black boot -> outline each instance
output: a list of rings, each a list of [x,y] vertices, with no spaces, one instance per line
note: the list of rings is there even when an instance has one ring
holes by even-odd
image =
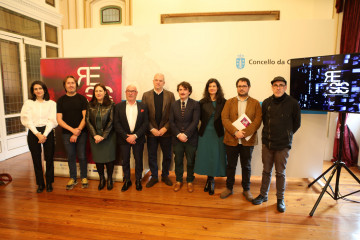
[[[112,177],[108,177],[107,184],[107,190],[112,190],[113,188],[113,182]]]
[[[107,184],[107,190],[112,190],[113,188],[113,178],[112,178],[114,166],[114,161],[112,162],[106,163],[107,175],[108,175]]]
[[[105,179],[104,175],[99,175],[100,179],[98,187],[98,190],[102,190],[105,186]]]
[[[210,187],[209,190],[209,195],[213,195],[214,193],[215,186],[215,182],[214,179],[211,179],[209,182]]]
[[[208,177],[204,188],[204,192],[208,192],[210,188],[210,184],[212,178],[213,180],[213,177],[209,176]]]

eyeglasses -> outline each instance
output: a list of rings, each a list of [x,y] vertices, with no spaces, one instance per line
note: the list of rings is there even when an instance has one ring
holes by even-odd
[[[238,85],[237,88],[248,88],[248,86],[246,85]]]
[[[276,85],[278,84],[275,84],[271,86],[274,88],[283,88],[287,85],[282,84]]]
[[[127,93],[137,93],[137,91],[135,90],[126,90]]]

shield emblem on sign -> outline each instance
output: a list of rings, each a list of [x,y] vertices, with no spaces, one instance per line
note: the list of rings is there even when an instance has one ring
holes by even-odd
[[[239,69],[243,69],[245,66],[245,60],[244,55],[238,55],[238,57],[236,59],[236,67]]]

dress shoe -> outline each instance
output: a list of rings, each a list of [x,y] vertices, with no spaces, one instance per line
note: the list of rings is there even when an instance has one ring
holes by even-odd
[[[166,185],[170,186],[174,185],[173,184],[169,177],[167,176],[165,176],[161,178],[161,181],[165,183]]]
[[[177,192],[181,189],[182,185],[182,182],[176,182],[174,186],[174,191]]]
[[[267,201],[268,199],[268,197],[265,197],[260,194],[261,195],[258,195],[254,200],[253,198],[252,202],[254,205],[258,205],[262,203]]]
[[[192,193],[194,190],[193,183],[189,182],[187,184],[187,189],[189,193]]]
[[[156,177],[152,177],[148,183],[146,184],[146,188],[150,188],[156,184],[157,182],[158,184],[158,178]]]
[[[220,194],[220,198],[224,199],[228,197],[233,194],[233,190],[231,190],[227,188]]]
[[[105,186],[105,177],[104,176],[100,176],[100,178],[98,188],[99,191],[103,189]]]
[[[246,191],[243,191],[243,195],[245,196],[246,200],[249,200],[247,201],[252,202],[253,198],[252,194],[251,194],[250,190]]]
[[[285,212],[285,208],[286,210],[284,199],[277,199],[277,210],[282,213],[283,212]]]
[[[137,191],[141,191],[142,189],[141,180],[136,180],[136,189]]]
[[[215,182],[213,178],[211,181],[210,179],[210,187],[208,193],[209,191],[209,195],[213,195],[214,193],[215,186]]]
[[[37,192],[38,193],[44,192],[43,191],[45,187],[44,185],[38,185]]]
[[[52,192],[53,190],[52,183],[50,183],[46,185],[46,191],[48,192]]]
[[[107,181],[107,190],[112,190],[113,188],[113,182],[112,178],[109,178]]]
[[[121,190],[123,192],[127,191],[132,184],[131,180],[125,180],[123,186]]]

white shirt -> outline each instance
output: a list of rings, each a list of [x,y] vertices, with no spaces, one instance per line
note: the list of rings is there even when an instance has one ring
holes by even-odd
[[[239,118],[243,113],[244,115],[247,105],[247,101],[249,97],[249,95],[245,100],[241,100],[239,96],[237,96],[238,100],[238,114]],[[241,139],[239,139],[239,144],[242,144]]]
[[[132,132],[134,131],[137,118],[138,112],[137,104],[136,100],[135,103],[131,105],[127,100],[126,103],[126,114],[130,130],[130,132]]]
[[[21,123],[26,127],[30,129],[35,136],[39,132],[35,127],[42,127],[46,126],[45,130],[43,134],[44,136],[48,136],[52,129],[58,125],[56,118],[56,103],[51,100],[45,101],[45,100],[41,102],[37,100],[35,101],[31,100],[27,100],[24,104],[21,111]]]

